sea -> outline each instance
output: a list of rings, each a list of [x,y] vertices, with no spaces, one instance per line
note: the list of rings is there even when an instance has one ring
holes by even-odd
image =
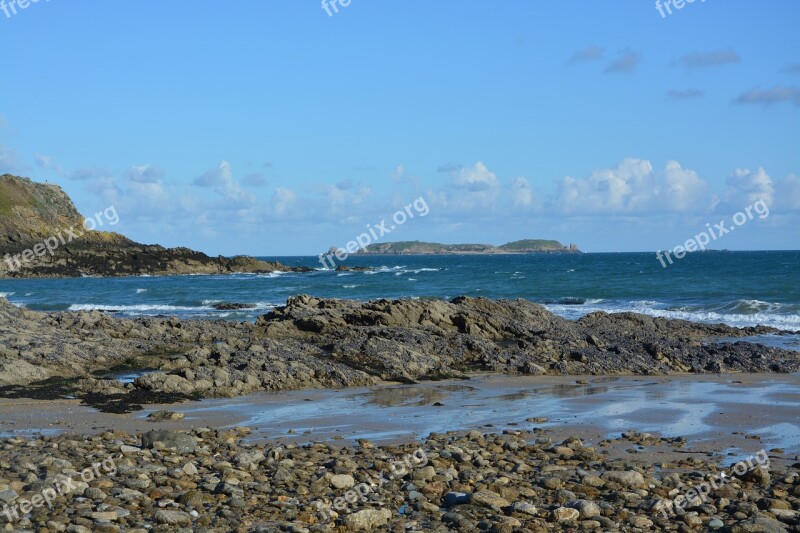
[[[297,294],[364,300],[383,298],[451,299],[460,296],[531,300],[568,319],[577,319],[591,312],[636,312],[648,315],[738,326],[766,325],[783,330],[780,334],[760,335],[745,339],[800,352],[800,251],[692,253],[664,269],[653,253],[591,253],[567,255],[489,255],[353,256],[343,264],[370,268],[367,272],[323,270],[316,257],[263,257],[289,265],[312,267],[312,272],[152,277],[0,280],[0,294],[14,304],[41,311],[101,310],[119,317],[175,316],[187,319],[254,320]],[[707,375],[683,377],[592,377],[576,382],[573,376],[476,376],[468,381],[427,382],[331,391],[264,392],[238,398],[210,399],[170,407],[196,424],[220,423],[255,427],[252,438],[333,439],[367,439],[390,442],[455,429],[532,428],[531,413],[537,414],[536,427],[557,428],[589,427],[595,439],[615,438],[631,427],[669,437],[691,436],[692,449],[743,457],[749,445],[799,450],[800,444],[796,376],[765,375],[754,381]],[[65,404],[63,417],[49,403],[46,412],[27,405],[24,418],[7,411],[0,414],[0,436],[80,430],[81,417],[73,417],[75,406]],[[760,441],[743,440],[729,444],[725,439],[734,434],[759,434]],[[220,303],[251,304],[254,309],[218,310],[212,306]],[[152,406],[132,416],[144,424],[148,414],[164,406]],[[78,425],[53,427],[49,421],[53,416]],[[141,372],[116,376],[129,383]],[[103,423],[116,428],[116,418]]]
[[[631,311],[653,316],[738,326],[766,325],[786,331],[800,331],[800,251],[719,251],[690,254],[664,268],[653,253],[611,253],[499,255],[352,256],[343,264],[350,267],[370,267],[368,271],[339,272],[321,267],[317,257],[262,257],[291,266],[306,266],[315,269],[307,273],[283,273],[175,276],[171,277],[143,276],[120,278],[32,279],[0,280],[0,296],[19,306],[42,311],[72,311],[101,310],[122,317],[158,316],[162,315],[193,319],[254,320],[297,294],[360,300],[410,298],[451,299],[461,295],[499,299],[526,299],[540,304],[556,314],[574,320],[594,311],[617,312]],[[217,310],[212,306],[221,303],[251,304],[253,309]]]

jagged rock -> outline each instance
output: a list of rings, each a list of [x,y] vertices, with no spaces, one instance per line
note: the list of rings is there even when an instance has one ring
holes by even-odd
[[[228,397],[262,391],[373,385],[383,380],[409,383],[424,378],[460,377],[475,370],[511,374],[555,374],[606,375],[712,371],[714,361],[723,357],[727,372],[794,372],[800,369],[799,353],[750,343],[715,343],[712,338],[751,335],[764,328],[735,328],[648,317],[627,313],[612,315],[596,312],[576,322],[564,319],[531,302],[459,297],[452,300],[380,300],[365,302],[316,298],[302,294],[258,319],[257,323],[190,320],[154,317],[119,319],[100,312],[40,313],[17,307],[0,298],[0,358],[0,386],[10,386],[5,395],[56,399],[70,394],[105,411],[126,412],[143,403],[169,403],[193,397]],[[110,379],[82,378],[128,364],[147,370],[130,385]],[[602,338],[602,342],[587,342],[590,337]],[[649,347],[659,345],[656,356]]]

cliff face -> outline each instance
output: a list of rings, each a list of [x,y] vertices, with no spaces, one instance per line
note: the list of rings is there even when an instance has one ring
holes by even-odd
[[[214,257],[186,248],[173,248],[137,243],[120,234],[101,230],[112,227],[120,220],[113,207],[85,219],[77,210],[68,195],[58,186],[33,182],[29,179],[6,174],[0,177],[0,277],[55,277],[151,275],[220,274],[237,272],[260,273],[305,269],[290,269],[276,262],[267,262],[244,256],[232,258]]]
[[[57,185],[36,183],[28,179],[5,174],[0,177],[0,250],[3,254],[20,252],[61,233],[70,228],[83,234],[80,239],[73,240],[73,246],[107,245],[112,246],[134,246],[138,244],[117,233],[101,231],[86,231],[83,226],[85,219],[77,210],[68,195]]]

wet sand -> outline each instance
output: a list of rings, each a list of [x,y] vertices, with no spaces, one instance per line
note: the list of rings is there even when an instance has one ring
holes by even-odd
[[[468,380],[430,382],[413,385],[388,384],[369,388],[261,393],[230,399],[213,399],[167,406],[157,406],[129,415],[104,414],[71,401],[0,400],[0,435],[58,434],[63,432],[86,434],[112,429],[139,431],[158,427],[174,429],[245,426],[253,428],[252,439],[278,439],[297,442],[336,441],[347,443],[362,438],[385,443],[406,441],[423,437],[433,432],[464,430],[538,429],[555,438],[578,434],[587,444],[594,445],[632,430],[664,437],[685,437],[691,442],[687,450],[721,456],[736,456],[764,449],[783,449],[787,458],[800,453],[800,375],[758,375],[732,374],[717,376],[554,377],[550,376],[526,377],[480,375]],[[185,420],[153,423],[147,420],[148,413],[163,409],[184,413]]]

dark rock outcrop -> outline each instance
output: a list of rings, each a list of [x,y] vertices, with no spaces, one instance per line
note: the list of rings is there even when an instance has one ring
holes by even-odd
[[[340,265],[335,268],[336,272],[364,272],[374,270],[374,267],[356,266],[352,266]]]
[[[430,374],[445,375],[473,370],[515,373],[595,374],[747,371],[752,372],[786,372],[799,367],[798,353],[772,349],[751,343],[708,343],[708,339],[720,337],[739,337],[776,331],[765,327],[738,329],[719,324],[709,325],[629,313],[616,314],[594,313],[576,322],[556,316],[541,306],[525,300],[514,301],[459,297],[449,302],[438,300],[379,300],[365,303],[298,296],[258,320],[257,324],[269,338],[301,340],[329,351],[332,359],[344,361],[359,368],[372,368],[382,379],[415,380]]]
[[[23,396],[37,390],[76,395],[119,411],[121,404],[148,402],[148,395],[154,395],[151,403],[183,398],[240,395],[259,390],[282,390],[372,385],[384,380],[403,382],[464,376],[472,371],[517,374],[597,375],[744,372],[794,372],[800,369],[800,353],[746,342],[713,342],[717,337],[738,337],[774,331],[767,328],[736,329],[722,325],[706,325],[626,313],[615,315],[596,313],[577,321],[565,320],[526,300],[510,301],[460,297],[449,302],[438,300],[408,300],[361,302],[298,296],[252,323],[154,318],[117,319],[97,311],[76,313],[40,313],[15,307],[0,298],[0,387],[0,396]],[[120,366],[151,370],[127,385],[104,377]],[[53,385],[48,379],[71,380]]]
[[[256,304],[234,303],[222,302],[224,303],[220,303],[214,304],[211,307],[218,310],[233,310],[252,309],[256,308]]]

